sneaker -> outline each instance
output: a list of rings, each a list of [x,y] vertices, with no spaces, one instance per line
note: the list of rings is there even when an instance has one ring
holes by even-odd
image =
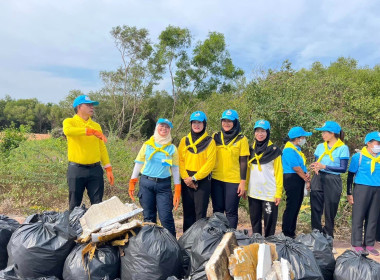
[[[337,254],[337,252],[335,248],[333,246],[332,252],[333,254]]]
[[[363,254],[365,253],[365,249],[363,247],[357,246],[352,246],[352,251],[353,251],[359,254]]]
[[[376,256],[379,256],[380,255],[379,251],[374,248],[375,247],[370,246],[366,246],[366,250],[367,250],[369,254]]]

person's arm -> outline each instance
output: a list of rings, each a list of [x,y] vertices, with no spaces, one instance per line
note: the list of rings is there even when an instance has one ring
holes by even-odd
[[[186,169],[185,162],[186,148],[185,150],[186,142],[185,144],[186,138],[187,137],[183,137],[181,140],[181,141],[178,148],[179,162],[179,170],[181,178],[184,179],[189,177],[188,173]]]
[[[68,118],[63,121],[63,133],[67,136],[85,136],[86,134],[86,127],[77,127],[73,125],[74,120],[72,118]]]
[[[205,163],[203,165],[194,175],[194,176],[197,181],[200,180],[204,179],[206,177],[211,173],[214,168],[216,160],[216,145],[214,140],[211,140],[208,147],[207,148],[207,159]]]
[[[340,166],[333,166],[323,165],[323,168],[321,168],[327,170],[325,171],[330,171],[340,173],[345,173],[347,171],[348,163],[349,160],[347,159],[340,159]]]
[[[283,170],[281,156],[278,156],[274,161],[274,173],[276,184],[275,202],[276,206],[278,206],[280,202],[282,197],[283,187]]]
[[[355,173],[349,171],[348,173],[347,180],[347,195],[352,195],[352,188],[354,180],[355,174]]]
[[[306,173],[304,172],[300,166],[296,166],[291,168],[296,172],[296,174],[302,178],[305,182],[308,181],[308,177]]]

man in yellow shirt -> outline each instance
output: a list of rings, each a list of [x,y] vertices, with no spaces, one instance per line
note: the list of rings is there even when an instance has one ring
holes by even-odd
[[[107,177],[111,186],[114,184],[114,178],[107,150],[105,144],[107,140],[103,134],[100,125],[92,120],[91,117],[94,113],[94,107],[100,103],[92,100],[87,95],[80,95],[74,100],[73,105],[76,114],[71,118],[68,118],[63,121],[63,131],[67,138],[69,167],[68,165],[67,179],[69,187],[69,207],[70,211],[81,204],[85,188],[86,188],[91,204],[101,203],[104,191],[103,170],[101,164],[102,164],[107,173]]]

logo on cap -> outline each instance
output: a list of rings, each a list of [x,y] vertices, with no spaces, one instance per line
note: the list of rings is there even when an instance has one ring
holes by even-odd
[[[379,138],[380,136],[380,131],[378,134]]]
[[[196,117],[200,116],[200,113],[198,111],[195,115]]]
[[[232,113],[229,109],[226,113],[226,115],[232,115]]]
[[[87,96],[85,96],[85,100],[88,101],[90,101],[90,98]]]
[[[265,121],[262,120],[258,123],[262,125],[265,124]]]

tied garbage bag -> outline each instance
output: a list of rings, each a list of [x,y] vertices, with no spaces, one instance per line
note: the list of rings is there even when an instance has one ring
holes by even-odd
[[[8,259],[7,246],[11,237],[12,234],[20,225],[17,221],[10,218],[4,215],[0,215],[0,270],[6,268],[7,266]]]
[[[229,231],[234,232],[237,242],[239,246],[246,246],[255,243],[265,243],[265,238],[261,235],[259,233],[255,233],[251,236],[248,235],[248,230],[242,230],[228,229],[227,232]]]
[[[284,258],[289,261],[295,274],[295,279],[314,280],[323,280],[323,277],[318,265],[312,252],[307,246],[288,237],[281,233],[282,234],[267,237],[266,240],[267,242],[276,244],[276,250],[278,255],[278,259]]]
[[[69,218],[69,223],[71,227],[75,230],[76,234],[76,236],[80,236],[82,233],[82,228],[80,222],[80,218],[86,213],[87,209],[84,204],[83,205],[79,207],[80,206],[75,207],[71,212]]]
[[[22,278],[33,278],[55,276],[62,279],[63,266],[66,258],[74,246],[75,233],[69,225],[69,213],[67,212],[52,216],[55,218],[48,218],[49,222],[41,221],[21,225],[13,234],[8,245],[8,253],[12,264],[14,264],[16,275]]]
[[[334,272],[335,266],[335,259],[332,250],[331,242],[332,238],[328,236],[326,238],[319,230],[315,229],[309,234],[301,234],[295,238],[295,240],[307,246],[313,253],[313,254],[325,280],[332,280]]]
[[[220,213],[215,213],[209,218],[203,218],[194,223],[179,239],[178,242],[180,246],[182,251],[183,261],[183,265],[184,271],[186,276],[188,276],[190,272],[190,255],[195,239],[199,238],[203,230],[206,226],[210,227],[211,226],[223,229],[226,232],[229,227],[229,223],[227,219],[224,214]]]
[[[334,274],[334,279],[337,280],[380,280],[380,264],[374,260],[370,259],[363,255],[357,253],[347,249],[344,253],[337,258],[336,263]]]
[[[130,238],[129,241],[122,249],[124,256],[121,256],[121,280],[139,280],[143,279],[158,280],[165,280],[171,276],[182,277],[182,258],[181,249],[176,239],[167,229],[154,225],[144,225],[137,235]]]
[[[58,218],[61,214],[59,212],[51,211],[44,211],[43,213],[39,213],[33,214],[29,216],[25,219],[24,224],[27,224],[39,222],[39,221],[42,222],[46,223],[46,222],[50,223],[54,223]]]
[[[18,278],[14,270],[14,266],[10,266],[5,269],[1,271],[0,272],[0,280],[60,280],[60,279],[54,276],[43,277],[37,278]]]
[[[205,271],[205,266],[222,239],[227,229],[206,226],[203,230],[201,234],[195,241],[190,254],[191,264],[190,273],[191,279],[207,279],[205,273],[203,277],[204,269]],[[199,277],[195,277],[195,275],[200,275]]]
[[[120,277],[120,262],[119,251],[117,247],[106,245],[95,249],[95,253],[91,261],[86,253],[83,264],[82,257],[82,252],[87,244],[77,244],[68,256],[64,264],[63,273],[63,280],[86,280],[90,279],[95,280],[101,280],[107,277],[112,280],[116,278]]]

